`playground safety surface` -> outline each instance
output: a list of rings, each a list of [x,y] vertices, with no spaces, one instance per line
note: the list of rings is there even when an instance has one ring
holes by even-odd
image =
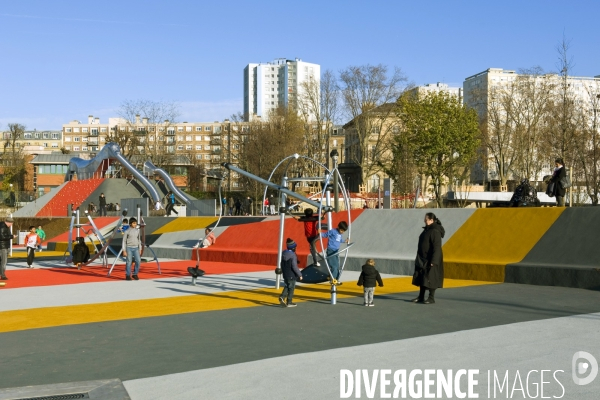
[[[38,269],[23,269],[23,261],[9,260],[8,285],[0,290],[1,388],[101,380],[120,379],[132,399],[199,398],[339,398],[341,369],[385,368],[396,369],[429,368],[561,369],[569,372],[572,353],[583,350],[600,357],[597,335],[600,331],[600,292],[580,289],[471,281],[446,280],[446,288],[438,290],[435,305],[412,304],[415,291],[408,277],[384,275],[384,288],[376,288],[375,307],[363,307],[362,291],[355,283],[359,273],[346,271],[343,285],[338,288],[338,305],[329,304],[329,285],[298,285],[295,298],[298,308],[279,307],[272,266],[204,262],[201,267],[208,272],[194,287],[184,271],[193,261],[161,261],[162,275],[158,275],[155,263],[143,263],[139,281],[124,281],[123,267],[119,264],[110,278],[101,265],[82,269],[55,268],[57,261],[37,259]],[[578,386],[565,381],[566,398],[596,398],[599,383]],[[304,383],[289,393],[283,383],[289,374]]]

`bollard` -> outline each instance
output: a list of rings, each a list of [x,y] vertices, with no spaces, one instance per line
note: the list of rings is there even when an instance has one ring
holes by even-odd
[[[337,296],[336,286],[337,285],[333,284],[331,286],[331,304],[334,305],[336,304]]]

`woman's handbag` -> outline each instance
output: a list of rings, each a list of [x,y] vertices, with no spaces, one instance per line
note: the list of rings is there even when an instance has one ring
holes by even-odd
[[[546,192],[546,194],[550,197],[554,197],[555,193],[555,184],[554,182],[550,182],[547,187]]]

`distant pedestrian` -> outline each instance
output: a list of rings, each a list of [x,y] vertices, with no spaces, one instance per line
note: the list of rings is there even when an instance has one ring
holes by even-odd
[[[239,198],[236,198],[235,203],[235,215],[237,216],[242,215],[242,206],[241,202]]]
[[[263,205],[263,215],[268,215],[270,210],[269,203],[269,199],[267,198],[269,197],[265,198]]]
[[[175,196],[172,191],[169,191],[167,195],[167,200],[166,215],[164,215],[168,217],[171,216],[171,212],[174,212],[178,216],[178,212],[174,209],[175,203]]]
[[[12,234],[10,229],[13,225],[14,221],[12,217],[7,217],[4,222],[0,222],[0,280],[8,280],[6,273],[6,266],[8,254],[8,251],[11,247],[11,240],[17,237],[13,234]]]
[[[415,270],[413,277],[412,284],[420,288],[419,296],[411,301],[417,303],[431,304],[435,303],[435,290],[443,287],[444,275],[442,246],[442,242],[445,232],[440,220],[432,213],[427,213],[424,218],[425,226],[419,237],[418,244],[417,254],[415,262]],[[429,296],[426,301],[424,297],[426,290],[429,290]]]
[[[555,163],[555,168],[552,176],[550,179],[550,184],[553,184],[553,193],[556,199],[556,205],[559,207],[565,207],[565,200],[566,188],[564,187],[566,180],[566,171],[564,167],[564,162],[562,158],[556,158]]]
[[[383,282],[381,278],[380,274],[375,268],[375,261],[372,259],[368,259],[362,267],[362,271],[359,277],[357,284],[359,286],[363,286],[364,290],[364,306],[374,306],[373,299],[376,284],[383,288]]]
[[[27,262],[28,268],[33,268],[33,263],[35,256],[35,251],[37,247],[41,245],[40,237],[37,235],[35,226],[29,226],[29,232],[26,236],[25,239],[27,255]]]
[[[233,215],[234,207],[234,201],[233,197],[229,197],[228,202],[228,215],[231,216]]]
[[[37,235],[39,236],[40,240],[42,242],[46,240],[46,234],[41,225],[40,225],[36,231]],[[42,244],[40,243],[38,249],[40,253],[42,250]]]
[[[107,206],[106,199],[104,193],[101,193],[100,197],[99,198],[99,212],[100,216],[106,216],[107,214]]]
[[[272,194],[271,193],[269,201],[270,211],[271,215],[273,215],[277,214],[276,209],[276,200]]]
[[[222,203],[221,210],[221,214],[223,217],[226,213],[227,205],[227,200],[224,196],[221,201]]]
[[[286,250],[282,252],[281,266],[284,283],[284,287],[281,295],[278,300],[283,307],[296,307],[296,305],[293,301],[293,296],[297,277],[301,282],[302,276],[298,266],[298,259],[296,253],[296,243],[289,237],[286,242]]]

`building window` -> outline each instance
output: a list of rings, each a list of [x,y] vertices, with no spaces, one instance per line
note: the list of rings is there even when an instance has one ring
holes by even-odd
[[[65,146],[66,151],[67,150],[70,150],[71,148],[71,146]]]
[[[82,151],[88,151],[88,147],[87,146],[83,146],[82,149]]]
[[[187,132],[191,132],[192,131],[192,127],[191,126],[187,126],[186,129]]]
[[[80,149],[80,147],[78,146],[74,146],[73,149],[75,151],[79,151]]]
[[[87,133],[88,132],[88,128],[82,128],[82,132],[85,133]]]
[[[206,141],[210,141],[210,136],[204,136],[204,140]]]
[[[152,135],[149,137],[149,141],[153,142],[155,139],[156,138]]]
[[[64,138],[65,142],[71,142],[71,137],[66,137]]]
[[[195,138],[196,141],[200,141],[202,140],[202,136],[198,135],[196,135]]]
[[[58,143],[52,143],[51,147],[54,148],[58,148]]]
[[[82,140],[82,142],[88,142],[88,137],[83,137]]]
[[[77,127],[73,129],[73,132],[80,132],[80,128]]]
[[[175,132],[174,128],[168,128],[167,133],[167,135],[174,135],[175,133]]]
[[[205,150],[210,150],[210,145],[205,145]]]
[[[198,126],[197,128],[196,126],[196,131],[202,131],[202,126]]]
[[[179,141],[183,141],[183,136],[177,136],[177,140]]]
[[[80,137],[74,137],[73,140],[75,142],[80,142]]]
[[[192,141],[192,136],[188,136],[190,135],[186,136],[186,141]]]
[[[59,139],[59,134],[57,133],[52,133],[51,135],[52,139]]]
[[[202,154],[196,154],[196,157],[195,158],[199,160],[203,159],[202,158]]]
[[[46,148],[48,147],[48,143],[43,143],[43,147]]]
[[[183,127],[177,127],[177,131],[180,132],[182,132],[183,131]]]
[[[100,128],[100,132],[104,133],[108,131],[107,130],[106,127],[102,127],[104,128]]]
[[[183,150],[183,146],[182,145],[178,145],[177,148],[177,150]]]
[[[164,136],[159,136],[159,141],[164,141]]]
[[[192,145],[186,145],[186,150],[192,150]]]
[[[98,135],[98,128],[91,128],[91,134],[94,135]]]
[[[204,157],[206,160],[210,160],[210,158],[211,158],[209,154],[205,154]]]
[[[205,131],[211,131],[212,127],[210,126],[206,126],[205,129]]]
[[[195,146],[196,150],[202,150],[202,145],[197,145]]]
[[[65,132],[69,132],[68,133],[72,132],[72,128],[65,128]]]

